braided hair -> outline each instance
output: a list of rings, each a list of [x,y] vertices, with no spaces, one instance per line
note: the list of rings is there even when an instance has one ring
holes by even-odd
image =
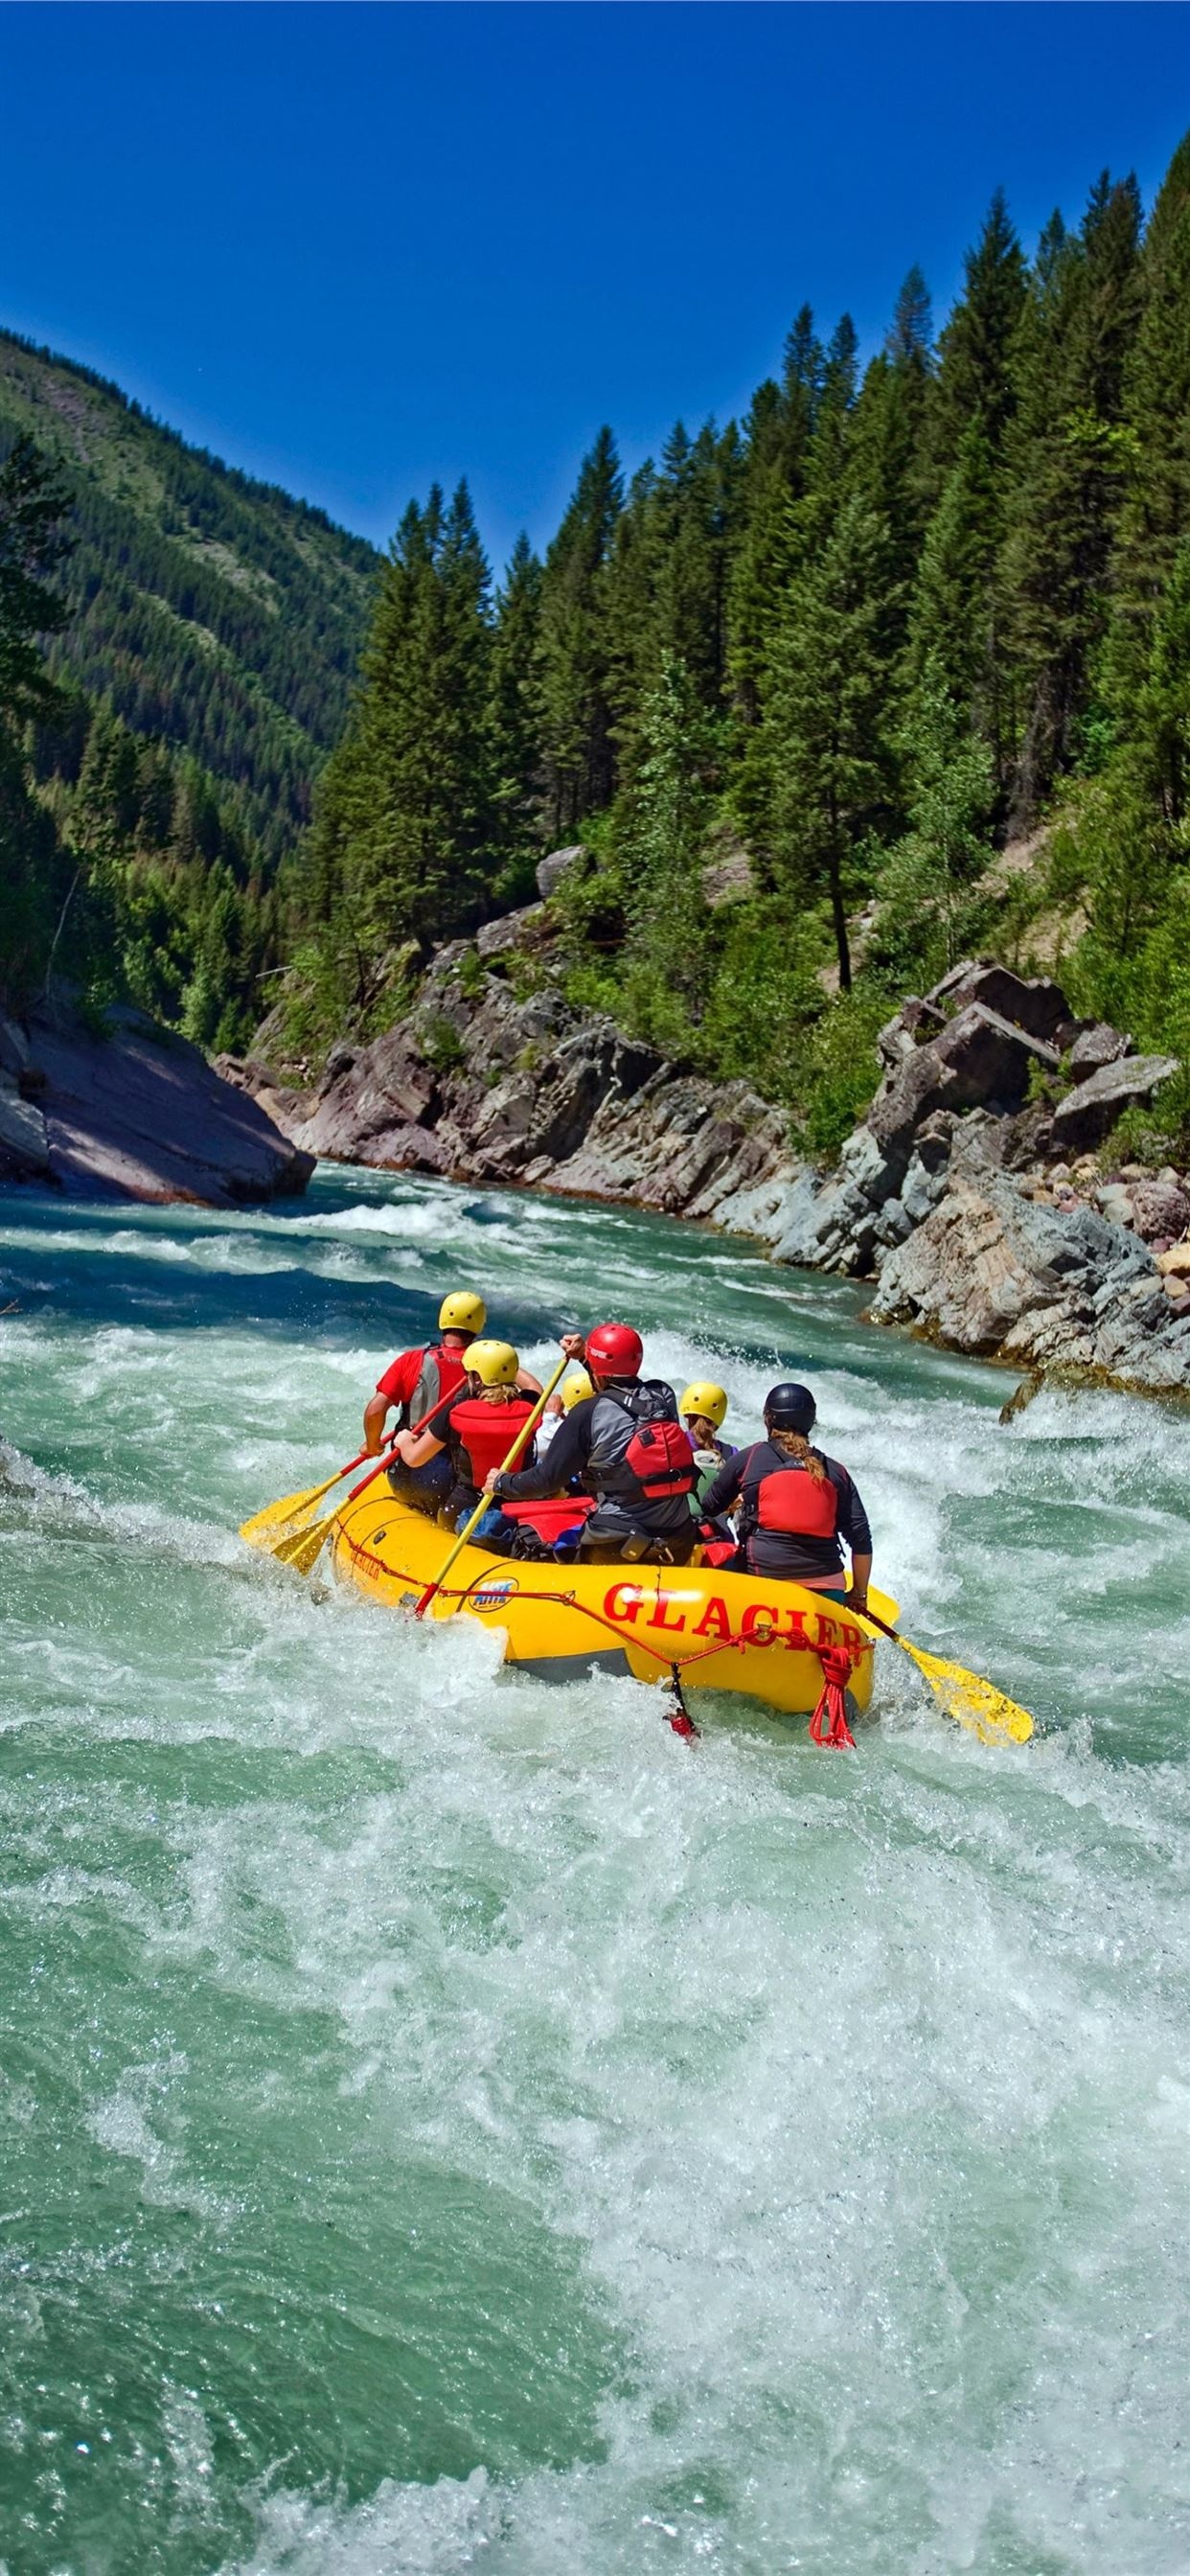
[[[770,1442],[807,1471],[817,1481],[825,1481],[827,1472],[824,1462],[805,1434],[772,1425],[767,1431]]]

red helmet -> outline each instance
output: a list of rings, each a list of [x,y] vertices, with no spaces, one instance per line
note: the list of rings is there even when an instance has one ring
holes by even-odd
[[[621,1323],[609,1322],[595,1327],[586,1337],[585,1356],[588,1367],[600,1374],[615,1377],[629,1377],[638,1375],[643,1355],[643,1346],[640,1336],[633,1328]]]

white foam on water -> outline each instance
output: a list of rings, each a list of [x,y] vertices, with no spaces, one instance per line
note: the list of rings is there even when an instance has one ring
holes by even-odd
[[[862,1331],[851,1292],[772,1282],[757,1260],[634,1218],[399,1182],[385,1212],[423,1217],[429,1297],[468,1266],[544,1374],[562,1299],[588,1319],[640,1271],[649,1367],[728,1386],[730,1436],[750,1437],[775,1374],[805,1375],[818,1394],[823,1444],[853,1468],[877,1527],[878,1576],[905,1597],[906,1627],[1044,1702],[1048,1736],[998,1751],[944,1725],[904,1659],[888,1654],[879,1724],[844,1758],[740,1700],[712,1709],[692,1751],[668,1733],[656,1695],[605,1675],[563,1691],[497,1672],[498,1637],[475,1623],[418,1629],[350,1596],[319,1597],[234,1541],[240,1516],[340,1463],[387,1348],[385,1299],[313,1337],[241,1326],[23,1324],[18,1448],[0,1456],[5,1717],[20,1727],[0,1787],[7,1848],[0,1905],[14,1948],[10,2134],[50,2172],[77,2171],[63,2257],[42,2245],[30,2195],[8,2330],[23,2391],[48,2377],[61,2424],[80,2407],[92,2334],[145,2438],[113,2491],[111,2564],[134,2563],[137,2531],[183,2576],[431,2576],[488,2565],[518,2576],[666,2569],[925,2576],[1183,2576],[1190,2536],[1173,2476],[1185,2391],[1179,2276],[1186,2189],[1183,1926],[1190,1830],[1184,1693],[1170,1660],[1189,1646],[1181,1420],[1117,1398],[1042,1398],[1001,1431],[999,1378]],[[250,2370],[225,2342],[239,2316],[268,2318]],[[63,2479],[53,2564],[83,2563]],[[301,1260],[296,1223],[250,1221]],[[147,1440],[154,1405],[175,1427],[163,1450]],[[436,2246],[427,2300],[411,2248]],[[34,1464],[51,1431],[66,1468]],[[768,1346],[781,1304],[798,1331]]]

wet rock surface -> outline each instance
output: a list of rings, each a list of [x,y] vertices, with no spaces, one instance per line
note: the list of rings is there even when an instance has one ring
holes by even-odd
[[[252,1094],[220,1077],[195,1045],[161,1031],[135,1012],[114,1012],[101,1034],[65,1017],[34,1016],[26,1025],[0,1016],[0,1179],[57,1188],[67,1196],[177,1202],[224,1207],[302,1191],[314,1167],[311,1157],[294,1148]]]
[[[539,903],[436,956],[413,1013],[367,1047],[337,1049],[316,1092],[284,1091],[259,1059],[232,1069],[302,1151],[365,1164],[621,1200],[760,1237],[776,1260],[874,1281],[873,1318],[908,1324],[957,1349],[1038,1369],[1083,1370],[1156,1391],[1190,1388],[1190,1260],[1161,1268],[1190,1227],[1190,1185],[1174,1170],[1100,1169],[1093,1152],[1124,1106],[1145,1101],[1175,1067],[1169,1058],[1135,1056],[1124,1033],[1076,1021],[1058,984],[967,960],[925,996],[911,996],[877,1042],[884,1073],[869,1110],[829,1171],[814,1168],[792,1149],[788,1117],[741,1082],[720,1083],[679,1070],[610,1022],[575,1010],[549,973],[547,908]]]

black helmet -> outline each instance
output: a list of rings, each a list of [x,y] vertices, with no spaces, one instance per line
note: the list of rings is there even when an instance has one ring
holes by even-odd
[[[817,1408],[811,1391],[801,1383],[783,1382],[770,1389],[763,1407],[765,1427],[779,1428],[808,1436],[814,1427]]]

